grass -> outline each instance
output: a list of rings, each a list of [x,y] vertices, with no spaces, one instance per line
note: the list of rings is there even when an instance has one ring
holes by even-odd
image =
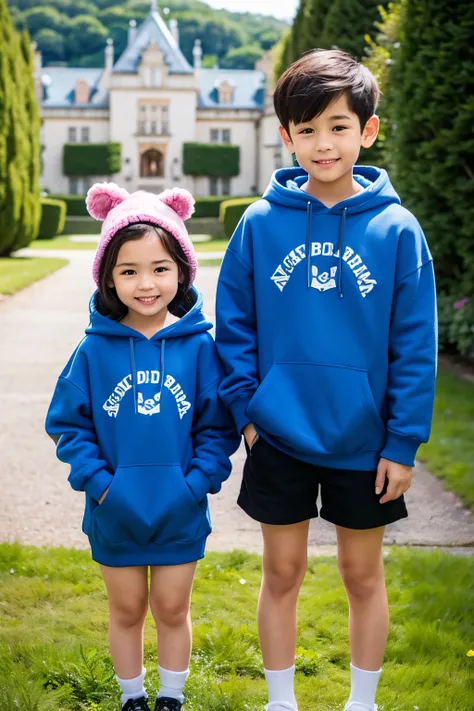
[[[11,257],[7,258],[0,258],[0,294],[5,295],[11,295],[50,274],[67,264],[67,260],[55,258],[30,258]]]
[[[62,235],[51,239],[38,239],[33,241],[29,246],[31,248],[45,250],[95,250],[97,247],[97,240],[94,241],[94,235],[83,235],[86,237],[92,237],[91,241],[82,242],[78,242],[71,240],[71,236],[66,235]],[[217,239],[204,242],[195,242],[194,247],[197,252],[207,252],[211,251],[216,252],[220,251],[224,252],[228,244],[228,240],[222,239]]]
[[[107,646],[107,600],[97,565],[90,561],[88,552],[63,549],[42,549],[0,544],[0,681],[2,711],[93,711],[113,711],[119,708],[118,689],[115,683]],[[392,548],[386,555],[386,573],[392,612],[392,625],[379,692],[380,711],[446,711],[449,697],[449,711],[469,711],[474,698],[474,658],[467,655],[474,646],[474,598],[472,591],[474,560],[436,552],[423,552]],[[187,690],[187,711],[263,711],[266,696],[255,621],[261,562],[260,557],[236,551],[225,554],[209,554],[200,562],[193,595],[194,650]],[[300,601],[296,686],[302,711],[341,711],[347,698],[349,679],[349,652],[347,640],[347,604],[334,559],[312,558]],[[157,687],[155,628],[151,617],[147,619],[145,637],[145,658],[148,692],[153,695]]]
[[[199,259],[199,266],[204,267],[220,267],[222,263],[222,259],[216,258],[213,258],[209,259]]]
[[[228,240],[224,239],[216,239],[205,242],[200,242],[194,243],[194,247],[197,252],[225,252],[228,244]]]
[[[98,244],[97,240],[88,242],[78,242],[72,241],[68,235],[61,235],[51,239],[37,239],[30,243],[29,248],[45,250],[45,251],[52,250],[95,250]],[[94,235],[83,235],[89,237],[94,237]]]
[[[451,373],[440,370],[438,374],[433,423],[430,441],[420,449],[419,456],[429,471],[442,479],[447,488],[457,493],[466,505],[474,510],[474,384],[467,381]]]

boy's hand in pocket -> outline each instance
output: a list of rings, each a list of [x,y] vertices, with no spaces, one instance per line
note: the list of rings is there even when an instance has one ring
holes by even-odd
[[[251,450],[258,436],[253,424],[249,424],[244,428],[243,433],[244,437],[249,448]]]

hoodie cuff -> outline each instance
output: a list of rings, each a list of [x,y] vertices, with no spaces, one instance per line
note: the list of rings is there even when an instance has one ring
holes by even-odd
[[[194,468],[193,467],[185,477],[185,481],[192,494],[199,504],[206,496],[209,492],[211,487],[208,477],[204,475],[200,469]]]
[[[84,487],[84,491],[92,498],[98,501],[107,488],[112,484],[113,476],[105,469],[98,472],[87,481]]]
[[[252,424],[250,420],[246,414],[246,410],[250,402],[251,398],[239,398],[229,405],[229,408],[234,419],[239,435],[242,435],[244,429],[248,424]]]
[[[403,436],[389,431],[386,444],[381,454],[381,457],[406,466],[414,466],[416,454],[421,442],[421,441],[408,437]]]

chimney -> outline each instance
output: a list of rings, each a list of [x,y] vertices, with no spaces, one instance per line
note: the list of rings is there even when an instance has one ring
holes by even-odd
[[[113,68],[114,60],[114,52],[113,39],[108,38],[106,42],[105,55],[105,71],[111,73]]]
[[[194,68],[195,72],[199,72],[201,68],[202,50],[201,43],[201,39],[195,39],[193,50]]]
[[[171,18],[169,22],[169,28],[172,36],[175,41],[177,46],[179,47],[179,35],[178,20],[174,18]]]
[[[130,46],[135,40],[137,33],[137,25],[136,21],[133,19],[129,21],[128,36],[128,46]]]

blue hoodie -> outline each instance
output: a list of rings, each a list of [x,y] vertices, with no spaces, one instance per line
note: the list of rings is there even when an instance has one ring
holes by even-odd
[[[135,330],[101,315],[92,307],[90,324],[82,341],[70,359],[59,379],[46,419],[46,430],[57,442],[57,457],[71,466],[69,481],[73,489],[87,493],[82,530],[89,536],[93,559],[108,566],[169,565],[193,561],[203,556],[206,539],[211,530],[206,494],[218,492],[231,470],[229,456],[237,449],[238,441],[232,421],[219,399],[217,392],[222,373],[212,336],[208,332],[211,326],[202,312],[202,296],[193,288],[195,304],[187,313],[149,339]],[[107,487],[111,487],[101,505],[98,501]]]
[[[226,372],[219,392],[233,415],[239,431],[252,422],[259,434],[280,450],[303,461],[332,468],[367,470],[376,468],[380,457],[412,466],[418,446],[430,436],[436,365],[436,312],[434,279],[431,255],[416,217],[402,207],[385,171],[370,167],[355,167],[354,178],[364,188],[361,192],[329,208],[300,189],[308,176],[300,167],[277,170],[263,198],[249,206],[233,235],[222,266],[217,294],[216,344]]]

